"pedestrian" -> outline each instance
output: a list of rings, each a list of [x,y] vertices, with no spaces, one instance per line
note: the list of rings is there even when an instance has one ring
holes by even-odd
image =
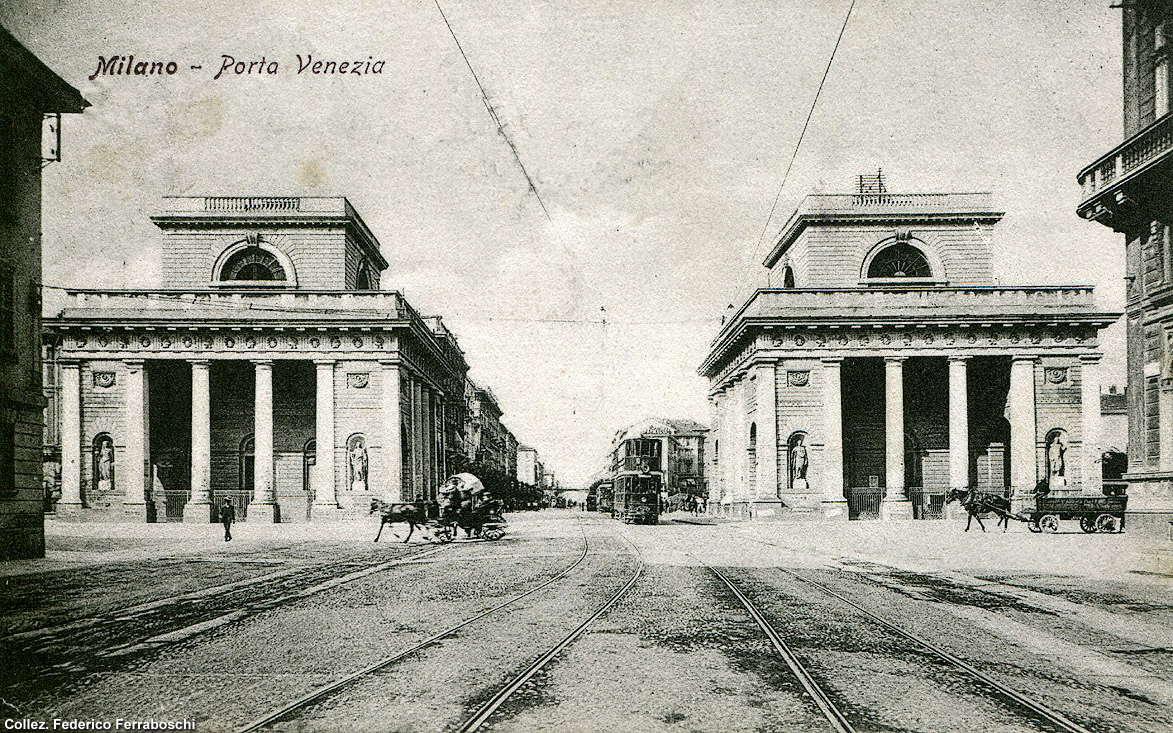
[[[229,499],[225,499],[223,505],[220,509],[219,514],[220,521],[224,528],[224,541],[228,542],[232,540],[231,527],[235,519],[235,511]]]

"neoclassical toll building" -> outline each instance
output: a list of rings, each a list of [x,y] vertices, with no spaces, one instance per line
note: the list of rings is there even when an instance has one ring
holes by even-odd
[[[1018,502],[1044,480],[1054,491],[1100,493],[1098,332],[1119,317],[1096,307],[1091,286],[1000,287],[994,278],[991,237],[1001,217],[988,194],[889,194],[878,181],[855,194],[808,196],[787,222],[764,263],[778,287],[758,290],[725,321],[699,371],[711,381],[710,505],[721,511],[762,516],[808,513],[844,518],[940,518],[947,489],[971,487],[1010,495]]]
[[[365,510],[371,495],[407,500],[434,495],[462,429],[467,365],[455,339],[438,318],[422,318],[398,292],[378,290],[380,275],[388,265],[373,234],[345,197],[175,197],[152,219],[162,232],[162,287],[154,290],[71,290],[67,308],[45,324],[59,371],[59,402],[52,411],[59,423],[61,445],[60,512],[208,522],[216,505],[229,498],[249,521],[305,521]]]

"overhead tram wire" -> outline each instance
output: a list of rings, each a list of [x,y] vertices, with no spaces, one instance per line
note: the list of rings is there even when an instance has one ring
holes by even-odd
[[[527,184],[529,190],[537,200],[544,216],[551,226],[551,231],[566,255],[571,269],[582,285],[600,294],[598,290],[591,286],[583,275],[577,264],[577,259],[560,235],[548,207],[535,182],[523,162],[518,148],[507,132],[481,81],[438,0],[433,1],[478,88],[485,108],[496,126],[498,134],[504,139]]]
[[[750,269],[760,253],[762,245],[781,198],[781,196],[804,139],[818,102],[852,13],[856,0],[851,1],[832,50],[802,127],[786,169],[751,257],[746,261],[739,281],[737,297],[740,301],[741,290],[747,283]]]

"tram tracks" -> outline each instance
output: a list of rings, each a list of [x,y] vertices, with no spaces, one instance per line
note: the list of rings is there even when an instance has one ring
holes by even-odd
[[[622,533],[619,533],[635,552],[637,563],[635,571],[622,587],[613,594],[589,616],[558,642],[519,673],[514,676],[455,730],[461,733],[472,733],[480,729],[497,711],[511,697],[550,662],[582,635],[592,623],[602,616],[621,600],[635,585],[644,573],[645,565],[642,555],[636,545]]]
[[[394,653],[328,684],[321,686],[278,708],[274,709],[236,729],[236,733],[250,733],[293,718],[300,712],[317,703],[322,702],[341,690],[377,673],[381,672],[454,634],[458,631],[480,620],[498,613],[510,606],[546,588],[567,576],[585,561],[590,551],[590,541],[579,520],[579,527],[583,540],[582,552],[573,563],[545,581],[498,604],[431,635],[410,647]]]
[[[1085,727],[1034,699],[1000,682],[960,657],[864,607],[836,590],[796,572],[781,567],[773,569],[798,582],[813,588],[847,606],[870,621],[932,656],[985,687],[997,696],[1027,711],[1035,718],[1064,733],[1090,733]],[[769,640],[778,655],[782,659],[833,729],[839,733],[851,733],[856,730],[848,718],[824,688],[813,676],[756,603],[727,575],[716,568],[705,565],[726,586]]]

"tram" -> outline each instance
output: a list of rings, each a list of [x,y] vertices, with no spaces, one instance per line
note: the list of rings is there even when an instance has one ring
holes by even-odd
[[[629,524],[657,524],[661,510],[660,500],[664,479],[664,459],[661,439],[629,438],[619,442],[615,449],[613,461],[613,505],[611,511],[613,517]]]

